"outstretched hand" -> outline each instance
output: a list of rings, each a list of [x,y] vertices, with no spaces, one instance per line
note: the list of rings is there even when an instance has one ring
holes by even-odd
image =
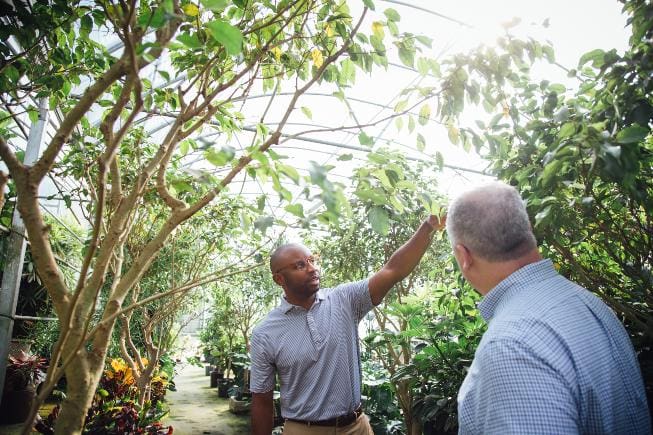
[[[431,228],[435,231],[439,231],[443,229],[444,229],[446,222],[446,214],[444,214],[440,217],[436,215],[430,215],[426,220],[426,221]]]

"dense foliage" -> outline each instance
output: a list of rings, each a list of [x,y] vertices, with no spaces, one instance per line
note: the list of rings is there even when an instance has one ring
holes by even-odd
[[[472,143],[489,162],[491,170],[500,178],[516,186],[526,200],[536,233],[548,256],[553,258],[562,273],[597,294],[615,310],[628,329],[639,354],[649,395],[653,392],[653,330],[652,325],[653,247],[653,138],[650,131],[653,114],[651,46],[653,6],[648,1],[624,1],[624,8],[632,28],[629,48],[624,54],[597,49],[584,54],[569,75],[577,80],[578,90],[572,91],[559,84],[544,80],[534,83],[524,71],[522,57],[552,56],[520,41],[506,40],[503,55],[489,50],[456,59],[457,65],[470,76],[465,86],[468,92],[479,77],[484,81],[479,91],[484,106],[499,109],[489,122],[478,121],[476,126],[460,129],[462,141]],[[516,72],[504,73],[512,63]]]

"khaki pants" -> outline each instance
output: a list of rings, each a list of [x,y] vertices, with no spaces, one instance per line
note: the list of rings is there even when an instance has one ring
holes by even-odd
[[[343,427],[309,426],[305,424],[289,421],[285,422],[283,431],[283,435],[374,435],[367,416],[365,414],[361,414],[353,424]]]

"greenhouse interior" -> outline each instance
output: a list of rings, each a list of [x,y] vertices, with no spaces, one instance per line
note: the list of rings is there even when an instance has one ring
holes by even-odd
[[[513,1],[325,0],[0,0],[0,380],[0,434],[360,434],[651,433],[653,374],[653,3],[642,0]]]

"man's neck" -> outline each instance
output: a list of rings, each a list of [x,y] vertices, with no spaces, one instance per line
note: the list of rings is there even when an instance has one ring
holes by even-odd
[[[315,301],[316,295],[315,293],[311,295],[306,298],[297,298],[297,296],[292,294],[286,290],[285,295],[287,302],[293,305],[300,306],[307,310],[309,310]]]
[[[542,260],[542,257],[537,248],[516,259],[502,262],[492,262],[480,259],[483,264],[483,268],[487,271],[485,274],[486,278],[482,284],[477,289],[482,296],[486,295],[488,293],[502,281],[515,272],[525,266]]]

